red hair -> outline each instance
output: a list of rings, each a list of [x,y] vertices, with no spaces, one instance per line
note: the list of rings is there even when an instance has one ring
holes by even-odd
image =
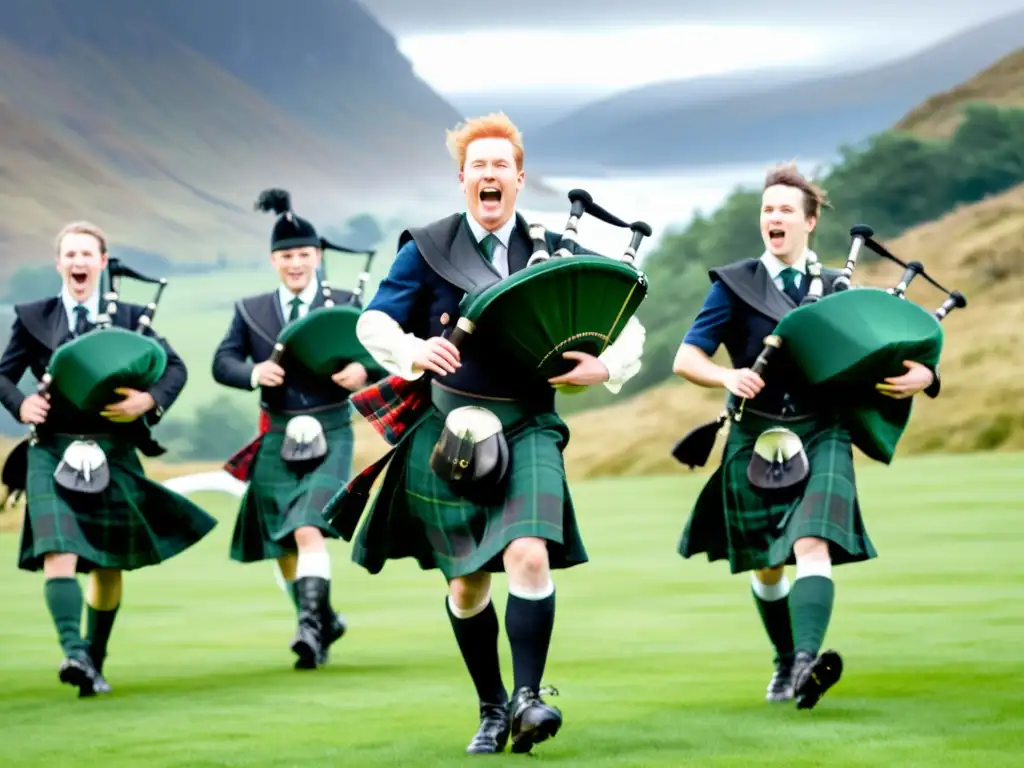
[[[446,132],[446,143],[451,155],[458,163],[460,171],[464,169],[468,145],[475,140],[489,138],[505,139],[512,142],[517,170],[521,170],[523,166],[524,152],[522,136],[519,130],[502,111],[471,119]]]

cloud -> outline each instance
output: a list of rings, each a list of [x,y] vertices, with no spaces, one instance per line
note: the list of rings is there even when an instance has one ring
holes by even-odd
[[[850,27],[866,35],[865,44],[871,45],[870,34],[874,30],[896,25],[928,35],[948,33],[1024,7],[1024,0],[988,0],[978,3],[955,3],[948,0],[919,0],[896,3],[889,0],[837,0],[827,3],[816,0],[789,0],[784,4],[767,4],[759,0],[731,0],[711,4],[705,0],[588,0],[581,2],[542,0],[515,0],[493,5],[499,12],[481,12],[486,5],[478,0],[359,0],[376,18],[397,36],[426,33],[450,33],[467,30],[508,27],[558,29],[571,31],[601,26],[669,24],[729,24],[779,26],[827,26]]]
[[[815,29],[788,29],[784,45],[774,46],[766,41],[763,27],[660,26],[620,31],[580,31],[567,40],[563,31],[540,29],[527,33],[538,53],[519,56],[504,55],[515,48],[523,33],[494,31],[412,35],[399,40],[400,50],[412,61],[417,74],[438,91],[445,94],[550,90],[617,90],[659,80],[670,80],[761,67],[768,57],[773,66],[834,62],[838,54],[856,51],[839,36],[823,34]]]

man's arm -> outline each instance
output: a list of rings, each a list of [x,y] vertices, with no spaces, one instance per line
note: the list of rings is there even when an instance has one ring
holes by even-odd
[[[255,365],[250,361],[251,353],[247,328],[240,312],[236,308],[229,329],[215,351],[212,364],[213,378],[220,384],[234,388],[250,391],[255,389],[257,384],[256,380]]]
[[[612,394],[617,394],[625,383],[639,372],[642,365],[641,361],[646,335],[645,328],[634,315],[629,320],[617,339],[604,350],[598,358],[605,366],[609,373],[609,379],[603,384]]]
[[[725,387],[726,377],[732,370],[714,363],[711,359],[720,346],[724,329],[732,316],[732,301],[727,289],[720,282],[715,281],[693,323],[683,339],[673,362],[673,373],[697,385],[712,388]]]
[[[423,286],[424,264],[414,241],[410,241],[399,250],[386,277],[380,284],[372,300],[357,322],[356,331],[359,340],[384,371],[411,381],[422,376],[424,371],[414,369],[414,363],[427,341],[405,330],[412,316],[413,309]]]
[[[31,363],[30,335],[17,314],[13,323],[9,341],[0,360],[0,402],[16,421],[21,421],[20,411],[21,406],[26,396],[18,388],[18,384]]]

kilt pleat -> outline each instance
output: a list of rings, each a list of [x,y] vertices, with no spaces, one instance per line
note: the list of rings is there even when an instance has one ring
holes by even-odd
[[[100,494],[75,493],[59,487],[53,477],[64,451],[75,437],[55,435],[29,449],[25,516],[20,543],[19,566],[22,570],[39,571],[46,553],[72,553],[78,556],[77,571],[85,573],[97,568],[132,570],[157,564],[183,552],[206,536],[216,525],[217,520],[186,498],[147,478],[135,449],[130,443],[101,436],[87,436],[105,451],[110,471],[110,485]]]
[[[429,416],[411,431],[393,457],[379,491],[353,541],[353,560],[372,573],[380,572],[387,560],[414,557],[424,570],[439,569],[447,580],[481,571],[503,572],[502,554],[508,545],[517,538],[534,537],[547,540],[551,568],[565,569],[588,561],[565,475],[562,452],[568,441],[568,428],[555,412],[529,413],[520,409],[498,408],[493,402],[460,395],[451,405],[478,405],[491,408],[502,421],[510,452],[510,465],[503,493],[491,502],[468,500],[455,494],[429,467],[429,456],[444,427],[444,412],[434,405]]]
[[[352,471],[354,440],[349,406],[346,402],[343,407],[312,413],[323,425],[328,450],[322,461],[312,466],[297,466],[284,461],[280,454],[287,422],[294,414],[270,413],[270,428],[264,435],[252,465],[249,485],[242,499],[232,536],[230,558],[239,562],[252,562],[278,558],[296,551],[294,532],[299,528],[309,526],[319,529],[326,538],[337,539],[341,535],[324,519],[323,510],[340,485],[346,483]]]
[[[833,565],[862,561],[876,557],[877,553],[867,533],[858,500],[849,432],[835,420],[819,417],[788,421],[774,420],[748,411],[740,424],[731,425],[721,464],[702,489],[679,541],[678,552],[684,559],[703,552],[709,561],[728,559],[732,573],[796,563],[792,547],[799,538],[812,537],[828,541]],[[775,426],[785,426],[797,434],[803,442],[810,464],[810,474],[805,483],[790,491],[766,492],[751,486],[746,473],[756,439],[764,430]]]

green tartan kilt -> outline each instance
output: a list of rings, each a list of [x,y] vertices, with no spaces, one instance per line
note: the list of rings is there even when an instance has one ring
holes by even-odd
[[[373,574],[380,571],[387,560],[413,556],[423,570],[439,569],[447,580],[481,571],[503,572],[503,550],[517,538],[534,537],[547,540],[550,568],[565,569],[588,561],[566,479],[562,452],[569,439],[568,428],[555,412],[530,414],[515,402],[471,397],[434,387],[432,412],[408,434],[389,465],[383,484],[353,542],[353,560]],[[489,408],[502,422],[511,458],[502,499],[488,504],[474,503],[458,496],[429,468],[429,456],[443,430],[445,414],[466,404]]]
[[[22,570],[39,571],[46,553],[70,553],[78,556],[77,571],[85,574],[96,568],[131,570],[158,564],[186,550],[212,531],[218,521],[186,498],[146,478],[134,445],[104,436],[50,435],[29,448],[25,516],[20,543],[19,566]],[[105,453],[110,472],[109,486],[98,495],[67,491],[56,484],[53,476],[65,449],[76,439],[93,439]]]
[[[814,537],[828,541],[833,565],[868,560],[878,555],[866,532],[857,497],[850,434],[832,419],[812,417],[783,421],[766,417],[748,410],[739,424],[731,424],[721,466],[714,472],[699,496],[680,539],[678,552],[684,559],[703,552],[710,561],[728,559],[732,573],[796,563],[792,545],[802,537]],[[756,439],[765,429],[782,425],[798,435],[803,442],[810,464],[809,479],[794,489],[770,493],[759,490],[749,483],[746,473]]]
[[[277,558],[297,552],[294,533],[299,528],[309,526],[319,529],[326,538],[337,539],[341,536],[324,518],[322,511],[340,484],[346,483],[351,475],[354,446],[350,404],[346,401],[342,406],[307,413],[319,420],[324,430],[328,448],[327,453],[319,463],[310,467],[289,465],[280,455],[287,422],[298,413],[270,413],[270,430],[264,434],[252,466],[249,485],[243,497],[233,532],[230,553],[231,560],[247,563]]]

